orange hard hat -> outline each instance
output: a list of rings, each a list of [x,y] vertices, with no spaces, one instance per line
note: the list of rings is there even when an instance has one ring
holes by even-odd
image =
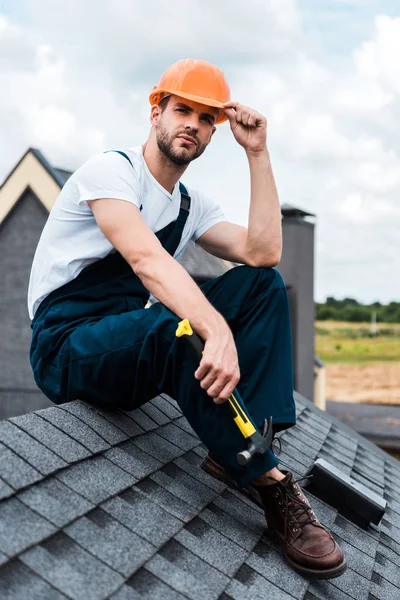
[[[223,72],[217,67],[208,62],[197,59],[182,59],[169,67],[162,76],[158,84],[154,86],[149,98],[151,105],[158,104],[167,93],[176,95],[209,106],[216,107],[222,109],[224,102],[230,101],[230,89]],[[216,124],[229,120],[224,111],[220,109]]]

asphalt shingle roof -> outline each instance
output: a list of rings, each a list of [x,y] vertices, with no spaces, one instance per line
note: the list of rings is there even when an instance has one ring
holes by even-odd
[[[230,489],[201,470],[200,464],[207,451],[187,422],[175,401],[163,394],[132,413],[103,411],[79,401],[49,408],[0,422],[0,598],[12,600],[58,600],[65,599],[88,600],[177,599],[242,600],[398,600],[400,593],[400,462],[296,393],[297,425],[278,434],[283,449],[279,455],[282,468],[290,468],[298,478],[303,476],[316,458],[323,458],[386,499],[389,504],[380,524],[363,529],[303,488],[321,522],[330,529],[345,552],[349,568],[342,576],[331,580],[312,580],[297,574],[284,560],[281,548],[269,539],[262,509],[242,494]]]

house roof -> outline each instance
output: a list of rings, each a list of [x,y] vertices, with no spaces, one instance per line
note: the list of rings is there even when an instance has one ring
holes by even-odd
[[[298,207],[295,207],[286,203],[281,205],[281,211],[284,217],[305,217],[309,216],[314,217],[317,216],[313,213],[308,212]]]
[[[389,505],[379,525],[363,530],[339,514],[337,510],[305,491],[320,521],[331,530],[345,552],[349,568],[342,576],[331,580],[311,580],[296,573],[284,560],[281,549],[268,538],[262,509],[240,493],[228,488],[198,468],[207,451],[188,424],[175,401],[163,394],[131,413],[104,411],[79,401],[48,408],[0,422],[1,461],[0,544],[0,598],[12,600],[71,598],[89,600],[171,599],[300,600],[394,600],[400,598],[400,462],[296,393],[297,422],[295,426],[278,434],[282,444],[281,461],[299,477],[305,474],[315,459],[321,457],[384,497]]]

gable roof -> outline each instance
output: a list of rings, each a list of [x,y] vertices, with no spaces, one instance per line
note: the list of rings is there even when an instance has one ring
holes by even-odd
[[[319,520],[331,530],[345,552],[349,568],[342,576],[331,580],[311,580],[296,573],[284,560],[281,549],[268,538],[262,509],[242,494],[230,489],[201,470],[199,466],[207,451],[187,422],[175,401],[163,394],[131,413],[103,411],[78,400],[0,422],[0,438],[2,454],[0,488],[0,597],[12,600],[29,598],[102,600],[157,599],[196,599],[350,600],[394,600],[400,597],[400,462],[296,393],[297,424],[278,434],[283,448],[279,457],[298,477],[302,476],[317,457],[321,457],[384,497],[389,505],[379,525],[363,530],[305,490]]]

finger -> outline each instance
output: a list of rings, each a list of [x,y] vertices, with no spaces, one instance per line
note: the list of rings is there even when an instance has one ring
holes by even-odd
[[[231,108],[228,109],[224,108],[224,111],[230,122],[236,120],[236,115],[235,111]]]
[[[213,398],[214,403],[217,404],[222,404],[227,401],[227,399],[216,397],[218,398]]]
[[[230,380],[230,376],[226,375],[223,379],[220,378],[215,380],[213,384],[207,389],[207,393],[212,397],[216,397],[220,396],[222,391],[226,389],[226,385]]]
[[[206,376],[201,380],[200,385],[202,389],[207,390],[208,390],[209,387],[213,385],[216,380],[216,375],[210,370]]]
[[[209,372],[212,366],[208,364],[202,360],[198,368],[195,372],[194,374],[196,378],[197,379],[202,380]]]
[[[239,102],[235,101],[228,101],[224,103],[223,102],[223,107],[226,108],[236,108],[239,104]]]
[[[248,126],[249,126],[249,121],[251,116],[249,112],[244,111],[243,114],[242,119],[243,125]]]

